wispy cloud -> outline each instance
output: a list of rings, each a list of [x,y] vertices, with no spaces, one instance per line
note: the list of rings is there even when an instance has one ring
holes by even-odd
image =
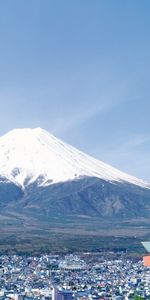
[[[106,108],[102,105],[98,105],[100,106],[92,107],[88,107],[84,109],[83,108],[78,112],[74,114],[68,115],[66,115],[65,119],[64,117],[57,120],[55,125],[54,126],[53,131],[58,134],[59,133],[61,133],[71,129],[76,126],[78,126],[92,118],[94,116],[104,111],[105,109]]]
[[[126,95],[126,85],[120,83],[119,86],[114,86],[110,88],[110,89],[99,94],[95,100],[95,96],[93,99],[88,99],[82,103],[77,102],[77,109],[73,109],[68,115],[63,115],[63,117],[56,120],[56,122],[54,125],[53,132],[57,134],[60,134],[72,129],[77,126],[79,126],[85,123],[91,119],[95,116],[95,117],[103,113],[106,113],[111,109],[119,105],[124,102],[129,100],[127,95],[127,98]]]
[[[118,143],[114,146],[110,145],[110,147],[107,146],[107,148],[103,149],[102,153],[100,153],[100,149],[97,148],[94,152],[93,155],[102,160],[106,162],[123,171],[136,176],[143,179],[148,180],[149,176],[149,165],[150,161],[149,156],[148,157],[146,153],[144,156],[145,151],[149,148],[148,144],[150,141],[150,135],[140,135],[138,136],[134,136],[127,140],[123,143]],[[140,147],[142,146],[144,150],[141,153]]]
[[[140,146],[145,144],[146,143],[150,141],[150,137],[149,135],[147,136],[137,136],[128,141],[123,147],[125,150],[130,149],[134,149]]]
[[[150,135],[145,136],[140,135],[142,136],[135,136],[127,140],[119,145],[118,146],[118,142],[115,147],[112,147],[112,148],[105,151],[105,155],[111,159],[117,159],[119,162],[119,158],[127,157],[131,154],[133,154],[137,151],[140,146],[144,145],[149,142],[150,142]]]

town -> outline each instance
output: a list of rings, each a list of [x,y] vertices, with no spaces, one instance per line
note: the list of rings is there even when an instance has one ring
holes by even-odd
[[[44,300],[48,299],[57,300],[70,300],[74,299],[81,300],[92,299],[90,300],[114,299],[118,300],[127,299],[150,299],[150,268],[144,267],[142,259],[137,257],[127,257],[125,253],[120,253],[114,254],[113,252],[105,253],[100,253],[65,254],[47,254],[31,256],[7,255],[0,255],[0,300],[13,299],[17,300],[26,299],[40,299]]]

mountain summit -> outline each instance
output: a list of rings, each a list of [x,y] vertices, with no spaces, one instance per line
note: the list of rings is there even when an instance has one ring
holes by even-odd
[[[150,187],[147,183],[134,177],[120,171],[104,163],[89,156],[58,139],[41,128],[30,129],[16,129],[9,132],[0,138],[0,175],[4,176],[14,181],[23,187],[28,184],[30,184],[38,180],[40,185],[45,186],[56,183],[68,181],[81,178],[85,176],[98,178],[112,182],[126,182],[138,185],[142,187]]]

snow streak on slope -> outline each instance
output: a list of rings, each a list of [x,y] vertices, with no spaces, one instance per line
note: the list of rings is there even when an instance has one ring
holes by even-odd
[[[42,185],[46,185],[52,183],[56,183],[76,179],[82,176],[98,177],[99,178],[110,181],[127,181],[131,183],[145,187],[150,187],[147,183],[134,177],[120,171],[104,163],[89,156],[58,139],[44,130],[39,128],[34,129],[15,129],[0,138],[0,174],[11,177],[18,183],[24,186],[25,181],[33,182],[40,176],[44,177]]]

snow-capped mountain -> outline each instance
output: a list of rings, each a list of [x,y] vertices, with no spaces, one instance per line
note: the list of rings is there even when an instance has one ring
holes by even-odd
[[[69,241],[73,234],[79,235],[78,241],[80,245],[80,235],[95,234],[115,236],[122,235],[134,236],[142,230],[147,232],[149,226],[150,212],[150,186],[145,182],[122,172],[104,163],[89,156],[58,139],[44,130],[37,128],[35,129],[19,129],[13,130],[0,138],[0,232],[5,244],[8,236],[11,244],[13,237],[21,245],[23,236],[26,244],[30,236],[32,246],[36,238],[40,237],[38,245],[45,243],[48,237],[52,244],[51,238],[56,236],[57,231],[59,239],[54,238],[54,246],[59,240],[61,235],[65,247],[65,240],[62,235],[69,234]]]
[[[45,186],[49,185],[53,183],[65,182],[83,177],[84,176],[94,177],[113,182],[125,182],[123,181],[144,187],[149,188],[148,183],[120,171],[104,163],[89,156],[56,138],[56,137],[50,134],[46,131],[40,128],[33,129],[16,129],[9,132],[0,138],[0,175],[4,176],[19,184],[24,187],[25,183],[32,183],[41,177],[40,185]]]

